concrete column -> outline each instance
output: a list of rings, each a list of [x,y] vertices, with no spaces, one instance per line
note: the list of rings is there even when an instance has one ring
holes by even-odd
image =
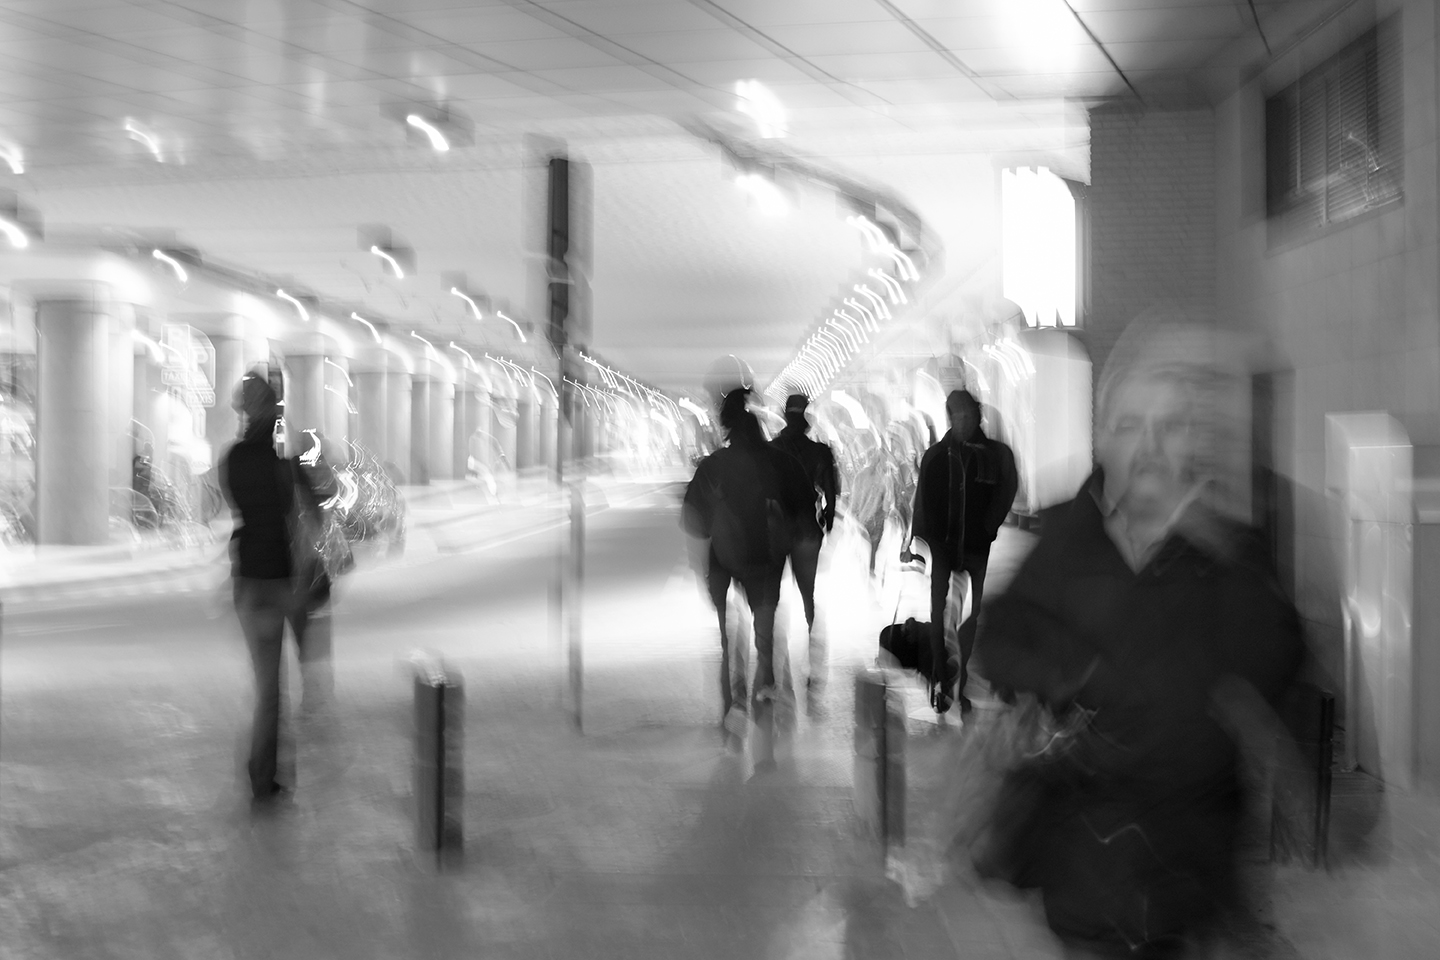
[[[429,435],[427,463],[432,480],[449,480],[455,477],[453,466],[454,414],[454,385],[442,379],[431,380],[429,395],[430,409],[428,425]]]
[[[526,470],[534,464],[535,423],[533,398],[523,393],[517,400],[515,435],[516,439],[515,462],[517,470]]]
[[[556,457],[557,406],[547,391],[537,408],[538,412],[537,464],[553,469]]]
[[[206,412],[206,438],[217,461],[227,446],[238,438],[239,424],[239,415],[233,408],[233,394],[248,368],[245,343],[243,338],[217,335],[210,338],[215,352],[215,405]]]
[[[494,462],[492,437],[493,427],[489,390],[482,387],[466,393],[468,435],[467,442],[468,454],[476,459],[478,465],[494,469]]]
[[[354,402],[358,412],[358,439],[360,444],[376,456],[384,459],[386,454],[386,412],[387,376],[384,372],[358,372],[351,374],[354,385]]]
[[[324,431],[325,403],[323,356],[316,354],[286,357],[285,362],[287,380],[284,413],[286,428],[286,447],[288,456],[297,456],[310,448],[303,434],[307,430]]]
[[[152,459],[155,469],[166,470],[169,450],[169,393],[162,381],[161,364],[152,357],[147,346],[134,356],[132,417],[135,439],[133,445],[134,454],[147,453]]]
[[[324,365],[326,388],[324,397],[325,413],[323,434],[338,446],[351,436],[350,419],[350,407],[353,402],[347,360],[342,357],[328,357]]]
[[[385,459],[406,484],[412,482],[411,463],[412,433],[411,424],[412,388],[410,373],[392,371],[386,374],[386,418]]]
[[[419,374],[412,376],[411,385],[410,429],[411,435],[410,462],[410,483],[414,485],[428,485],[431,479],[429,450],[430,442],[430,396],[433,382],[430,377]]]
[[[117,304],[109,333],[107,362],[108,396],[107,440],[110,450],[107,482],[110,487],[130,488],[132,484],[133,446],[130,435],[130,422],[134,414],[134,331],[135,327],[133,307]]]
[[[474,388],[463,384],[457,384],[453,399],[452,466],[452,474],[455,479],[465,479],[468,474],[469,439],[474,427],[472,400],[475,392]]]
[[[108,366],[111,355],[112,304],[93,293],[89,298],[41,300],[37,303],[38,357],[36,500],[37,542],[43,544],[96,545],[108,541],[108,483],[112,450],[108,435],[110,423]]]

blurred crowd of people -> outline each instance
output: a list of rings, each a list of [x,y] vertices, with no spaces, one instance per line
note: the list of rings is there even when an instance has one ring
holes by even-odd
[[[985,756],[985,766],[954,771],[957,805],[938,850],[947,868],[1039,893],[1047,921],[1070,956],[1164,958],[1221,956],[1246,910],[1236,863],[1241,827],[1268,775],[1253,768],[1274,761],[1280,717],[1306,656],[1298,616],[1236,495],[1243,484],[1233,452],[1247,431],[1230,404],[1239,382],[1213,329],[1170,316],[1138,321],[1113,349],[1097,386],[1094,471],[1069,500],[1045,510],[1032,548],[1003,592],[985,593],[989,553],[1014,505],[1019,479],[1013,450],[982,428],[982,403],[964,388],[946,396],[947,431],[939,438],[918,419],[896,419],[848,451],[808,439],[807,396],[788,397],[785,430],[767,443],[746,383],[717,392],[725,445],[700,461],[685,494],[682,522],[717,611],[722,647],[721,700],[727,737],[737,735],[736,715],[794,696],[773,670],[775,613],[787,561],[800,587],[812,640],[807,686],[822,682],[825,666],[814,633],[814,554],[841,509],[869,539],[871,574],[883,543],[900,544],[901,559],[928,566],[930,619],[915,642],[930,647],[891,665],[927,664],[931,703],[944,716],[955,703],[965,721],[960,758]],[[743,668],[736,674],[726,607],[732,584],[738,585],[753,614],[757,672],[748,705]],[[987,720],[971,723],[972,696],[985,697]],[[963,781],[983,776],[991,780],[988,792]]]

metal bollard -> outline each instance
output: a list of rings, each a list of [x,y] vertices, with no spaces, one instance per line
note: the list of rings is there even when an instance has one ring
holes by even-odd
[[[448,852],[457,851],[463,846],[462,811],[464,790],[463,767],[464,697],[462,681],[438,660],[417,660],[414,682],[416,745],[414,775],[417,839],[420,850],[435,852],[439,862]]]
[[[905,799],[906,789],[904,712],[898,693],[889,689],[886,673],[877,669],[867,669],[857,674],[855,692],[855,807],[866,833],[881,842],[882,852],[893,845],[903,845],[905,838]]]

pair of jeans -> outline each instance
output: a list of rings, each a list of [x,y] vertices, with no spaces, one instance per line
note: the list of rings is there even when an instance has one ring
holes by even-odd
[[[800,538],[794,542],[789,558],[792,572],[801,597],[809,633],[809,674],[812,679],[823,675],[826,657],[822,638],[815,630],[815,586],[822,541],[820,536]]]
[[[255,679],[255,700],[248,771],[252,792],[258,799],[271,795],[277,787],[281,702],[283,694],[282,675],[284,626],[290,623],[301,666],[303,704],[308,711],[322,706],[332,694],[330,617],[313,608],[291,579],[260,579],[236,577],[233,585],[234,607],[249,650]]]
[[[706,578],[709,595],[716,608],[719,623],[722,654],[720,676],[723,713],[728,713],[737,700],[743,709],[746,698],[746,683],[743,675],[732,685],[731,647],[727,627],[727,599],[731,581],[738,581],[753,613],[756,654],[755,692],[775,686],[773,654],[774,626],[784,568],[780,565],[739,573],[731,572],[724,567],[711,551]]]
[[[962,555],[958,564],[953,564],[942,550],[935,550],[932,557],[930,575],[931,597],[931,646],[934,664],[944,663],[947,649],[958,652],[960,666],[955,697],[962,702],[968,678],[968,663],[974,648],[989,553],[967,552]],[[965,580],[961,574],[969,574],[971,613],[961,622],[965,593]]]

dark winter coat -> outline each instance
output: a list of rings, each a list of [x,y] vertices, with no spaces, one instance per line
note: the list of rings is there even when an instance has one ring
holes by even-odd
[[[1012,867],[1025,884],[1042,888],[1049,924],[1064,937],[1110,943],[1143,942],[1204,925],[1235,893],[1233,869],[1241,802],[1237,742],[1220,719],[1225,693],[1241,687],[1275,706],[1294,678],[1303,652],[1298,615],[1281,590],[1260,542],[1250,530],[1208,515],[1196,503],[1141,570],[1133,572],[1107,534],[1099,498],[1104,483],[1098,471],[1077,498],[1054,509],[1034,549],[1004,594],[990,600],[981,616],[976,654],[978,671],[1001,690],[1030,691],[1059,710],[1068,705],[1094,713],[1068,753],[1046,770],[1043,802]]]
[[[714,538],[723,534],[717,527],[721,511],[741,521],[744,561],[730,564],[732,573],[739,575],[783,565],[788,542],[782,548],[777,562],[772,546],[777,534],[787,541],[792,540],[802,517],[815,515],[815,493],[797,460],[760,439],[734,441],[702,460],[686,490],[682,511],[682,527],[693,537],[712,540],[712,554],[721,555],[728,551],[715,549]],[[779,531],[769,522],[772,518],[784,525]]]
[[[959,562],[961,551],[971,554],[987,554],[1010,510],[1018,488],[1018,478],[1013,453],[1005,443],[987,437],[978,426],[970,440],[962,443],[949,431],[922,456],[916,491],[912,531],[914,537],[924,540],[934,554],[944,555],[953,567]],[[952,471],[958,461],[964,482],[952,482]]]
[[[272,580],[289,578],[291,574],[291,552],[288,519],[293,508],[295,492],[292,484],[282,482],[282,462],[275,450],[272,419],[268,426],[263,422],[254,424],[230,449],[220,464],[219,475],[221,490],[236,516],[236,525],[231,544],[232,572],[235,577]]]
[[[807,518],[802,517],[797,532],[800,537],[820,538],[822,531],[829,532],[833,526],[840,489],[837,466],[830,445],[809,438],[804,431],[792,426],[786,426],[770,444],[799,461],[811,486],[824,498],[818,510]]]

